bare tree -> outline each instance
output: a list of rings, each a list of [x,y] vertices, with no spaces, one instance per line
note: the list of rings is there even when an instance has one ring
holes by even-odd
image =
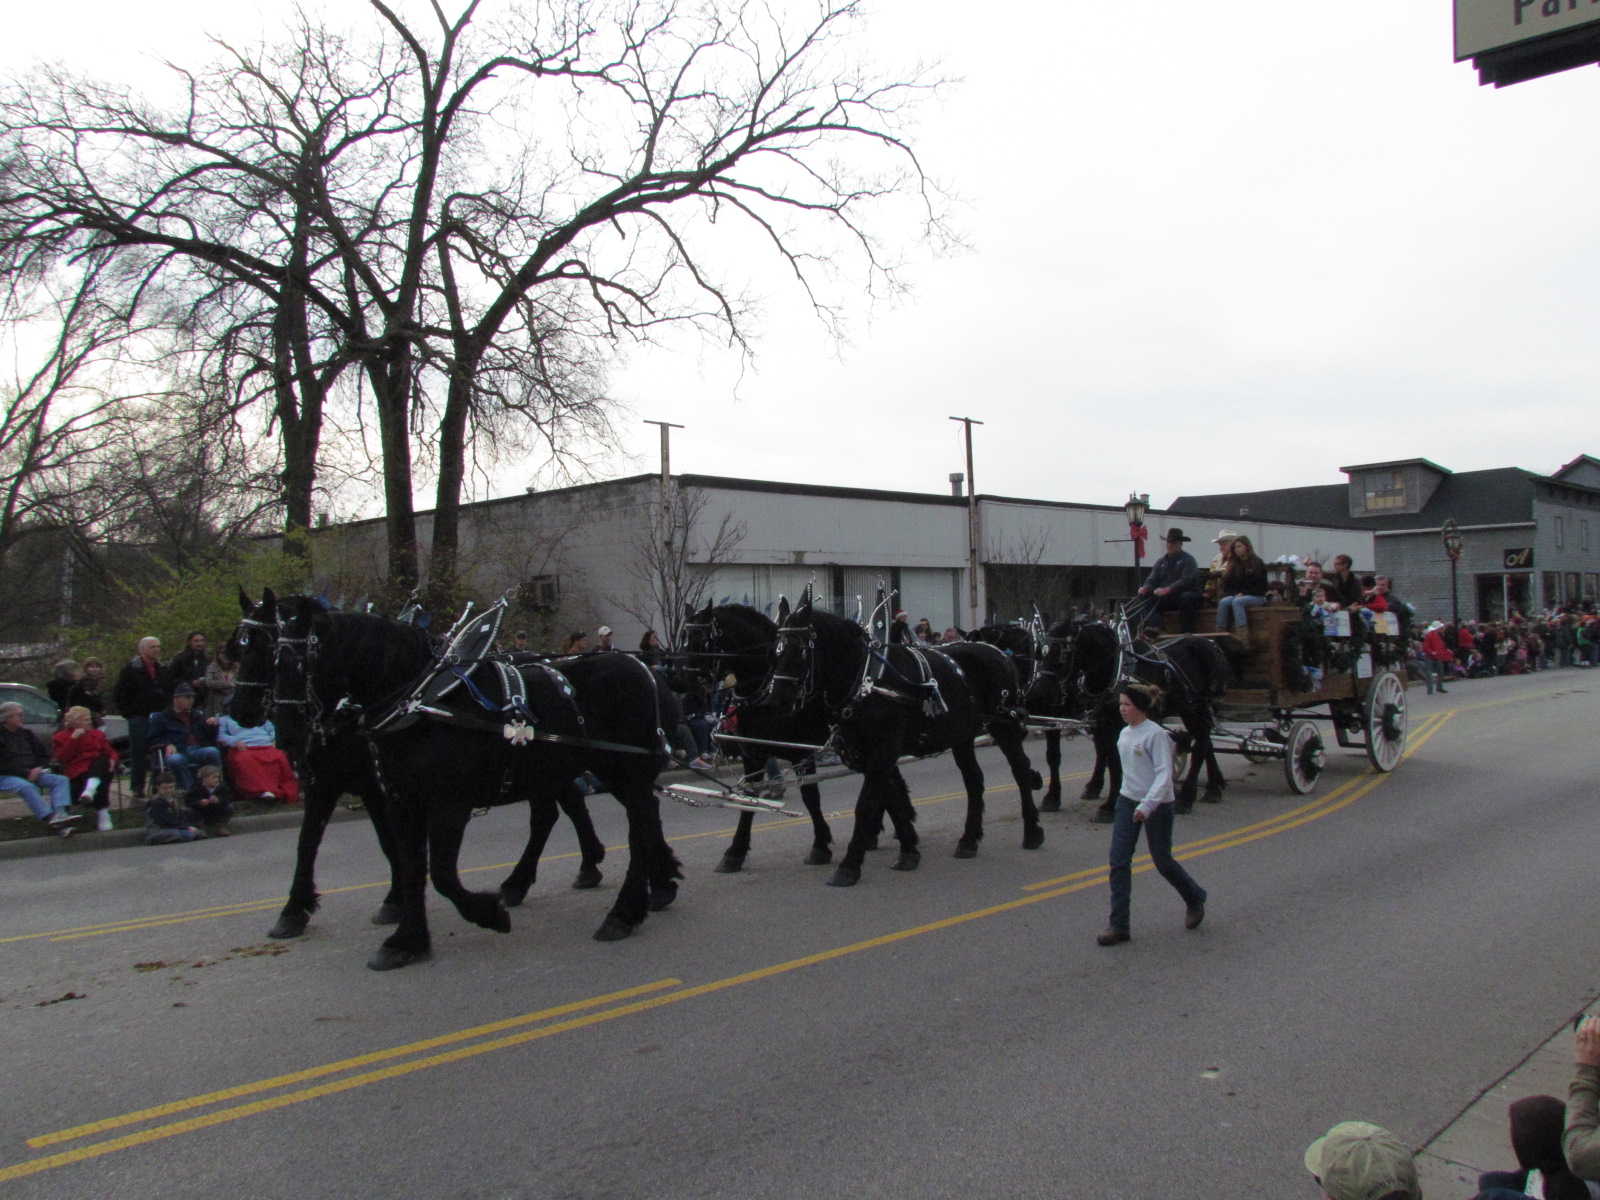
[[[1042,564],[1050,543],[1050,532],[1047,527],[1038,526],[1008,535],[987,539],[983,551],[986,574],[986,590],[990,612],[1002,621],[1028,617],[1035,606],[1046,612],[1050,611],[1056,597],[1052,594],[1059,582],[1059,569]]]
[[[940,201],[905,138],[905,118],[917,97],[938,82],[920,71],[900,80],[863,65],[851,47],[857,0],[821,0],[801,8],[731,0],[533,0],[476,26],[477,0],[450,17],[435,3],[433,29],[411,23],[383,0],[371,0],[378,28],[364,36],[336,36],[302,13],[284,46],[240,49],[218,43],[220,62],[194,73],[177,69],[187,100],[168,112],[127,93],[48,70],[10,87],[0,104],[8,144],[0,154],[0,269],[17,273],[94,247],[121,255],[128,289],[159,283],[192,299],[196,323],[231,330],[229,378],[268,381],[284,457],[284,494],[290,524],[308,521],[317,429],[331,390],[348,379],[377,416],[392,578],[405,586],[419,571],[412,494],[419,445],[438,473],[431,572],[446,587],[456,574],[467,465],[522,426],[557,456],[577,436],[608,431],[604,370],[614,347],[684,323],[748,349],[750,311],[732,266],[761,246],[797,281],[830,328],[841,327],[845,279],[857,295],[901,286],[878,220],[942,237]]]
[[[710,593],[716,567],[731,561],[747,530],[730,512],[722,515],[714,526],[705,519],[708,497],[704,490],[674,486],[670,501],[670,523],[660,507],[652,504],[631,547],[633,554],[625,568],[634,585],[628,596],[607,598],[608,602],[657,633],[664,645],[672,647],[687,617],[705,606]]]

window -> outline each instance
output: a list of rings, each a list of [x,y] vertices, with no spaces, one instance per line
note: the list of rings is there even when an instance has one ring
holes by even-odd
[[[1556,547],[1560,548],[1564,547],[1564,519],[1561,515],[1554,517],[1554,542]]]
[[[1580,541],[1581,549],[1585,551],[1590,550],[1590,541],[1589,522],[1583,519],[1580,523]]]
[[[1370,472],[1365,476],[1363,484],[1363,506],[1366,511],[1400,509],[1406,506],[1404,472],[1394,470]]]
[[[524,587],[524,603],[531,611],[548,612],[554,611],[559,605],[559,578],[554,575],[541,575],[530,578]]]

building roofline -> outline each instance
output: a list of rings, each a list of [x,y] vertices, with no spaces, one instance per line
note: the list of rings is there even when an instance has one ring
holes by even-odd
[[[1360,471],[1417,465],[1424,466],[1446,476],[1453,474],[1451,470],[1424,458],[1416,457],[1412,458],[1380,462],[1357,464],[1338,468],[1341,473],[1350,473]]]

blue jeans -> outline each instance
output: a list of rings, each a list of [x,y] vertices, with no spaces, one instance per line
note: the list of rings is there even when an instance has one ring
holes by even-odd
[[[130,784],[135,795],[144,795],[150,748],[148,742],[149,714],[127,716],[129,745],[127,757],[130,771]]]
[[[70,803],[69,782],[65,776],[49,772],[43,772],[35,783],[23,777],[9,776],[0,776],[0,790],[14,792],[24,800],[32,814],[40,820],[47,820],[54,812],[58,813],[66,810]],[[48,807],[39,790],[41,786],[49,790],[51,799]]]
[[[1116,804],[1110,851],[1111,928],[1125,933],[1129,931],[1132,861],[1141,828],[1145,831],[1149,852],[1158,872],[1176,889],[1188,908],[1203,904],[1208,895],[1173,857],[1171,851],[1174,820],[1174,805],[1170,803],[1159,805],[1142,824],[1133,820],[1137,803],[1125,796],[1118,796]]]
[[[192,746],[179,750],[176,754],[166,755],[164,759],[166,769],[174,772],[179,790],[186,791],[194,785],[194,768],[207,765],[221,767],[221,753],[216,747],[206,746]]]
[[[1247,628],[1247,612],[1249,608],[1265,604],[1265,597],[1242,595],[1224,596],[1218,600],[1216,623],[1217,630],[1226,630],[1230,625]]]
[[[1428,694],[1432,694],[1437,689],[1442,692],[1449,675],[1446,664],[1440,660],[1426,659],[1427,671],[1426,681]]]

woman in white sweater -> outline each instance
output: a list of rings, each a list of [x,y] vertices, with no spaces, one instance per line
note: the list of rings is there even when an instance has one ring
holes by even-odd
[[[1123,772],[1122,792],[1117,799],[1110,853],[1111,916],[1109,926],[1096,940],[1104,947],[1129,941],[1132,862],[1141,827],[1146,833],[1149,853],[1158,872],[1176,889],[1186,905],[1185,928],[1194,930],[1204,919],[1207,894],[1172,856],[1174,801],[1172,737],[1150,714],[1160,711],[1161,691],[1152,685],[1132,683],[1119,690],[1119,711],[1125,723],[1117,745]]]

